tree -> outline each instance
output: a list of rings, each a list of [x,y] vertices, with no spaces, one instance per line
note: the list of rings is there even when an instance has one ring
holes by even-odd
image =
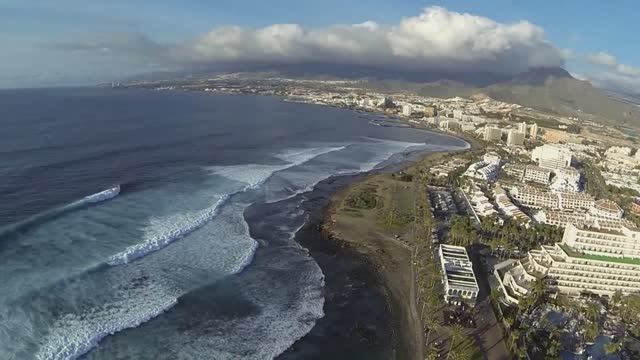
[[[608,342],[604,347],[605,352],[607,355],[611,355],[616,353],[620,351],[622,347],[622,343]]]
[[[640,334],[640,294],[629,294],[623,298],[619,307],[619,312],[624,324],[629,332],[636,336]]]
[[[622,293],[620,290],[616,290],[612,296],[610,301],[610,305],[613,307],[617,307],[621,302],[622,298]]]

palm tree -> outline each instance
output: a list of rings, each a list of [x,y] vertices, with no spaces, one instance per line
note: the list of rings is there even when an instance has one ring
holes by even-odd
[[[462,339],[464,335],[464,330],[461,325],[457,324],[456,324],[451,327],[451,332],[449,342],[450,340],[450,345],[447,356],[447,360],[452,354],[452,350],[454,346],[454,345],[458,346]],[[454,354],[454,356],[452,360],[456,358],[457,354]]]

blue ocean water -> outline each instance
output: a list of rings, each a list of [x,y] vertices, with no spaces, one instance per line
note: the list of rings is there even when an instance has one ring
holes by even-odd
[[[372,126],[366,115],[331,108],[285,102],[269,97],[214,95],[199,93],[82,88],[1,91],[0,96],[0,199],[0,359],[21,359],[262,359],[276,357],[309,331],[323,314],[323,273],[308,252],[293,239],[307,217],[300,205],[305,195],[319,182],[331,176],[358,173],[402,158],[401,154],[411,150],[463,148],[468,144],[454,138],[414,129]],[[277,204],[275,212],[245,220],[246,208],[258,204]]]

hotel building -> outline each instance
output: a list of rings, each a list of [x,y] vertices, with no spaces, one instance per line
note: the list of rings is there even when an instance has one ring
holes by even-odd
[[[441,244],[438,251],[442,274],[442,281],[444,285],[444,300],[448,303],[457,305],[464,303],[475,305],[479,290],[473,269],[473,266],[464,247]]]
[[[553,170],[563,168],[570,167],[572,162],[572,154],[570,150],[560,147],[548,144],[546,144],[533,149],[531,157],[541,167]]]
[[[562,242],[552,246],[544,245],[538,250],[531,250],[525,259],[504,262],[495,266],[494,273],[499,282],[507,301],[517,303],[519,297],[526,296],[530,290],[533,282],[537,279],[545,279],[553,290],[571,296],[579,296],[583,294],[593,294],[611,296],[616,290],[625,294],[640,293],[640,230],[622,226],[616,231],[596,231],[568,224],[565,230]]]

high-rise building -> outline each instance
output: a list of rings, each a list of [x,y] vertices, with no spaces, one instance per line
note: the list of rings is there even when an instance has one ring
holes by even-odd
[[[532,139],[536,139],[537,137],[538,131],[538,127],[537,123],[533,123],[529,128],[529,137]]]
[[[554,170],[571,166],[572,158],[572,152],[568,149],[549,144],[545,144],[534,149],[531,156],[532,160],[536,161],[540,167]]]
[[[487,126],[486,128],[485,126],[484,139],[486,141],[500,141],[502,134],[502,130],[496,127]]]
[[[450,131],[452,132],[456,132],[460,131],[461,127],[459,123],[457,121],[453,120],[448,120],[440,122],[440,127],[444,130]]]
[[[525,134],[525,133],[512,129],[508,131],[507,144],[509,146],[519,146],[524,144]]]
[[[410,116],[412,114],[412,110],[413,110],[411,105],[409,104],[404,104],[402,107],[402,114],[405,116]]]
[[[523,122],[519,124],[518,131],[523,133],[524,134],[528,133],[527,132],[527,126],[526,122]]]

